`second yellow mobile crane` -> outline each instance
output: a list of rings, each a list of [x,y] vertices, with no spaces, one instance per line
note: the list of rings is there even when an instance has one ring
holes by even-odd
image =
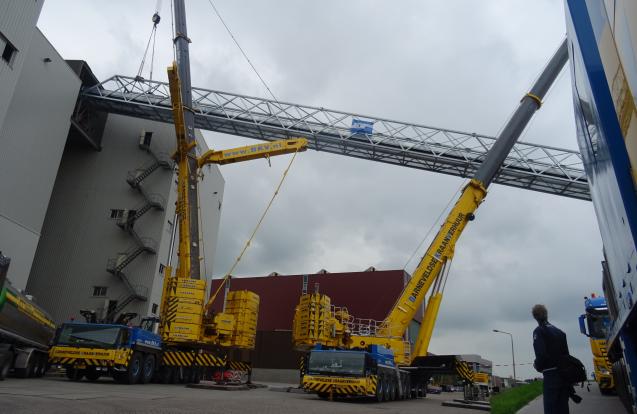
[[[354,318],[345,308],[331,307],[330,298],[317,292],[303,295],[295,311],[293,326],[293,339],[296,349],[310,352],[302,373],[302,385],[306,390],[316,392],[322,397],[338,395],[345,396],[369,396],[381,401],[424,396],[427,380],[437,370],[436,366],[455,364],[469,381],[472,373],[466,371],[466,365],[452,358],[429,357],[427,352],[442,298],[443,290],[456,243],[468,222],[473,220],[475,212],[486,196],[487,189],[515,143],[533,115],[540,107],[544,96],[568,59],[567,45],[565,40],[528,93],[523,96],[517,109],[469,182],[465,187],[416,268],[411,279],[384,320],[372,323]],[[405,340],[407,328],[423,303],[427,292],[431,292],[417,339],[412,351],[410,343]]]

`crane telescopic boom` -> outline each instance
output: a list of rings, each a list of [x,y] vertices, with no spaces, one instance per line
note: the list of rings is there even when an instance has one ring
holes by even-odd
[[[455,246],[467,223],[475,218],[475,212],[486,196],[488,187],[505,161],[508,154],[534,114],[542,106],[542,100],[568,59],[567,44],[564,40],[528,93],[523,96],[516,110],[503,129],[494,145],[489,151],[476,173],[464,188],[385,320],[379,323],[366,323],[350,315],[345,308],[333,308],[329,297],[318,293],[303,294],[295,311],[293,326],[293,343],[298,350],[311,350],[302,373],[301,384],[307,390],[325,394],[327,392],[355,396],[374,396],[380,401],[386,400],[388,395],[397,395],[401,397],[422,395],[422,388],[430,376],[433,360],[427,359],[427,351],[434,328]],[[409,325],[430,291],[430,297],[413,353],[405,337]],[[448,370],[453,366],[456,372],[470,384],[475,382],[475,374],[468,369],[466,363],[452,356],[437,356],[441,369]],[[353,380],[351,371],[343,376],[337,368],[362,358],[364,367]]]
[[[453,256],[456,243],[468,221],[473,220],[475,211],[486,196],[487,189],[508,155],[511,149],[522,133],[535,112],[542,106],[542,100],[568,60],[567,44],[565,39],[551,59],[528,93],[523,96],[516,110],[500,133],[497,140],[478,169],[475,175],[463,190],[458,200],[421,260],[404,290],[385,320],[386,329],[390,335],[403,334],[422,303],[427,293],[445,265]],[[431,325],[421,333],[426,334],[428,329],[432,331],[441,298],[433,296],[433,301],[426,323]],[[427,348],[420,345],[421,349],[416,351],[421,355],[426,355]],[[419,342],[427,344],[432,332],[428,332],[429,338],[423,338]]]

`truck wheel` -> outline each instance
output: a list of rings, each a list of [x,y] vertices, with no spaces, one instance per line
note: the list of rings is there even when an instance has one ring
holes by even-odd
[[[9,351],[8,351],[0,362],[0,381],[4,380],[8,375],[12,365],[14,356],[13,352]]]
[[[40,354],[38,358],[38,365],[35,374],[35,376],[39,378],[43,376],[46,372],[48,367],[48,355],[46,354]]]
[[[417,399],[423,397],[423,384],[419,383],[418,382],[415,386],[415,398]]]
[[[181,383],[182,375],[182,368],[178,366],[174,366],[176,367],[171,367],[172,374],[170,383],[173,384]]]
[[[96,381],[101,377],[100,372],[94,367],[90,367],[92,368],[87,368],[85,372],[85,376],[88,380],[92,382]]]
[[[160,382],[163,384],[167,384],[171,383],[172,377],[172,370],[170,366],[162,366],[160,370]]]
[[[193,371],[191,367],[184,367],[183,370],[183,383],[188,384],[192,383],[193,373]]]
[[[202,369],[199,367],[193,368],[194,370],[193,379],[192,383],[195,384],[199,384],[201,380],[202,374]]]
[[[127,376],[126,372],[113,372],[112,376],[115,382],[119,384],[126,384],[127,382]]]
[[[36,355],[35,356],[35,352],[32,352],[28,357],[26,364],[26,367],[22,368],[15,368],[14,373],[15,371],[15,376],[19,378],[27,378],[31,376],[32,376],[34,368]]]
[[[141,384],[147,384],[152,380],[155,370],[155,355],[149,354],[144,357],[143,362],[142,372],[140,380]]]
[[[388,382],[388,389],[387,387],[388,395],[388,401],[394,401],[396,396],[395,389],[395,383],[393,379],[389,379]]]
[[[83,370],[77,369],[71,367],[67,367],[66,370],[66,375],[69,380],[74,381],[81,381],[84,375],[84,371]]]
[[[124,377],[125,383],[130,384],[135,384],[139,382],[142,373],[143,361],[143,357],[141,353],[135,352],[132,356],[130,360]]]
[[[383,396],[384,401],[390,401],[390,397],[391,391],[390,393],[391,382],[389,378],[385,378],[384,381],[383,387],[384,391],[383,389],[384,398]]]
[[[380,402],[384,401],[384,378],[379,376],[376,388],[376,402]]]
[[[625,407],[628,412],[632,412],[632,401],[631,394],[629,390],[629,382],[626,370],[623,359],[621,359],[613,363],[612,370],[614,378],[616,392],[620,400]]]

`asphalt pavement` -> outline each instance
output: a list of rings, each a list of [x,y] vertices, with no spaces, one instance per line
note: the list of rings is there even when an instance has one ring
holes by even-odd
[[[461,397],[460,393],[446,393],[429,396],[425,399],[376,403],[365,401],[323,401],[313,394],[278,392],[265,388],[242,391],[224,391],[187,388],[182,385],[149,384],[145,385],[120,385],[107,378],[94,383],[86,382],[71,382],[65,378],[47,377],[40,379],[8,379],[0,382],[0,413],[38,413],[89,413],[93,414],[110,413],[202,413],[245,414],[260,413],[285,414],[289,413],[320,414],[394,413],[399,414],[468,414],[481,412],[472,410],[440,406],[443,401]],[[286,384],[266,384],[273,388],[283,389]]]

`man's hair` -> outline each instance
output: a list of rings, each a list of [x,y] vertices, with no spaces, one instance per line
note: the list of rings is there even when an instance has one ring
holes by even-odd
[[[546,322],[548,318],[548,313],[547,309],[544,305],[540,304],[536,304],[532,309],[532,314],[535,320],[539,322]]]

